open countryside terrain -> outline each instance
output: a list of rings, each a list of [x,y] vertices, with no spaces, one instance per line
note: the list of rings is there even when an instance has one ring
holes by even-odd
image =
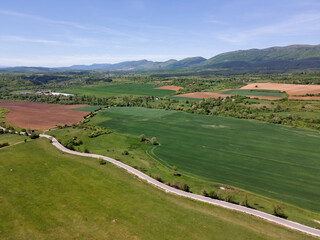
[[[82,120],[84,116],[90,112],[80,111],[73,111],[73,109],[87,106],[85,105],[65,105],[53,104],[30,102],[26,102],[20,101],[14,102],[0,101],[0,107],[8,109],[10,112],[6,114],[6,122],[15,126],[27,129],[42,129],[40,130],[48,129],[61,125],[77,123],[78,121]]]
[[[319,147],[320,134],[316,131],[297,129],[253,121],[219,117],[196,115],[179,112],[138,108],[113,108],[102,112],[92,119],[91,123],[109,128],[118,132],[135,136],[144,134],[148,137],[156,136],[160,144],[149,151],[151,155],[167,166],[171,168],[175,165],[183,172],[194,176],[198,178],[231,185],[286,202],[316,212],[320,211],[319,198],[319,164],[318,157],[320,153]]]
[[[110,85],[94,86],[84,87],[64,89],[63,92],[70,93],[80,95],[90,95],[98,97],[106,97],[119,96],[132,95],[151,96],[162,97],[171,95],[175,93],[175,90],[161,89],[155,89],[160,86],[156,84],[135,84],[124,84],[114,85],[108,84]]]
[[[246,96],[252,98],[264,99],[269,100],[278,100],[282,98],[287,97],[287,93],[289,95],[288,99],[297,100],[319,100],[320,98],[319,96],[295,96],[297,95],[320,94],[320,85],[313,85],[291,84],[267,83],[252,83],[237,89],[228,89],[222,90],[218,92],[195,92],[177,95],[174,97],[193,98],[205,98],[203,99],[212,98],[216,98],[220,97],[223,98],[238,95]]]
[[[296,95],[315,94],[319,94],[320,92],[320,85],[311,85],[293,84],[289,84],[269,83],[253,83],[247,85],[243,87],[240,88],[243,89],[257,89],[272,90],[276,90],[285,91],[287,94],[292,95]]]
[[[154,239],[227,239],[234,238],[235,234],[241,239],[313,239],[307,236],[258,219],[254,217],[166,194],[120,169],[110,164],[100,165],[97,160],[65,154],[51,146],[47,139],[40,139],[7,148],[0,151],[0,196],[1,200],[0,211],[0,239]]]

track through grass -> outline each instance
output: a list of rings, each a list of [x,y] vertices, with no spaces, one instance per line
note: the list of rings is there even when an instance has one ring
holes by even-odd
[[[0,152],[0,239],[7,239],[171,239],[228,239],[232,238],[243,239],[313,239],[304,235],[258,219],[252,216],[246,215],[167,194],[153,187],[120,169],[110,164],[100,165],[97,160],[70,155],[61,152],[49,144],[48,139],[39,139],[34,141],[17,145]]]

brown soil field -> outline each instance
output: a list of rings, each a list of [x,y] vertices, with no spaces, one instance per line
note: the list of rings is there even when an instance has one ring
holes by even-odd
[[[196,98],[201,99],[216,98],[220,97],[223,98],[232,96],[233,95],[222,94],[211,92],[193,92],[195,93],[190,93],[178,95],[175,95],[175,97],[179,97]],[[247,97],[254,98],[270,100],[275,100],[282,99],[279,97],[274,97],[256,96],[249,96]]]
[[[71,110],[73,109],[79,108],[87,105],[66,105],[52,104],[31,102],[15,101],[17,102],[4,101],[0,101],[0,107],[10,110],[10,112],[6,114],[6,120],[9,124],[23,128],[30,129],[34,129],[43,130],[52,128],[58,125],[63,125],[68,124],[68,125],[79,122],[86,115],[90,112],[78,111]]]
[[[298,97],[292,96],[294,97],[288,97],[288,99],[299,100],[320,100],[320,96],[312,96]]]
[[[277,90],[284,91],[288,94],[291,95],[299,95],[312,94],[316,94],[320,93],[320,85],[309,85],[289,84],[269,83],[252,83],[240,88],[241,89],[256,89],[273,90]]]
[[[160,89],[169,90],[178,91],[179,89],[183,89],[183,87],[175,86],[171,85],[168,85],[164,86],[156,88],[154,89]]]

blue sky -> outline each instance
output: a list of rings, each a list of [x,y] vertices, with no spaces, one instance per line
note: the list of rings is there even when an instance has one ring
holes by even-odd
[[[320,44],[320,0],[223,0],[119,0],[115,1],[101,0],[11,0],[1,1],[0,10],[0,66],[67,66],[75,64],[112,63],[128,60],[135,60],[144,59],[161,61],[173,58],[178,59],[194,56],[202,56],[208,58],[223,52],[241,49],[262,48],[295,44]]]

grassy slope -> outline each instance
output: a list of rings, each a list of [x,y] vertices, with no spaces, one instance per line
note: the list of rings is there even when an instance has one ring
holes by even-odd
[[[281,200],[316,212],[320,210],[319,200],[320,177],[318,173],[320,168],[318,158],[320,151],[318,147],[320,141],[319,132],[291,128],[253,121],[189,114],[178,112],[137,108],[113,108],[99,114],[92,119],[92,123],[136,136],[143,133],[148,137],[156,136],[161,145],[155,148],[152,152],[157,159],[168,166],[176,165],[181,171],[206,180],[228,184],[248,190],[262,195]]]
[[[154,96],[161,97],[170,95],[175,94],[175,91],[169,90],[167,90],[153,89],[159,86],[155,84],[123,84],[121,85],[109,85],[101,86],[85,87],[65,89],[64,92],[71,93],[79,95],[92,95],[98,97],[109,97],[114,96],[133,95]]]
[[[311,239],[311,238],[267,222],[261,221],[253,217],[166,194],[131,175],[109,164],[105,165],[99,165],[96,160],[61,153],[48,143],[47,139],[40,139],[0,151],[0,239],[7,239],[214,239],[251,239]]]
[[[219,189],[220,186],[225,186],[211,181],[207,181],[184,174],[180,176],[174,175],[171,169],[165,166],[146,153],[150,149],[151,143],[147,144],[140,142],[138,138],[122,134],[115,133],[104,135],[94,138],[89,138],[90,130],[75,128],[68,128],[51,131],[51,132],[60,142],[65,143],[72,138],[76,137],[82,140],[83,144],[74,148],[78,151],[83,152],[85,146],[90,152],[111,157],[121,161],[155,178],[159,175],[164,183],[169,182],[181,186],[188,184],[193,192],[201,195],[204,189],[208,192],[213,191],[218,192],[224,196],[231,193],[234,197],[234,201],[241,203],[247,197],[249,205],[259,210],[272,214],[273,212],[273,206],[277,200],[269,198],[240,189],[224,190]],[[320,215],[297,207],[286,203],[281,203],[285,210],[285,212],[289,217],[288,219],[313,227],[320,227],[320,224],[316,223],[313,219],[320,219]],[[128,151],[130,155],[122,155],[123,151]]]
[[[236,95],[251,96],[259,96],[276,97],[285,97],[286,95],[287,94],[273,91],[264,91],[246,90],[239,89],[235,90],[222,91],[219,93],[226,94]]]
[[[28,138],[25,136],[20,136],[13,134],[0,134],[0,143],[3,143],[8,142],[10,145],[23,141],[25,141],[23,140]]]

